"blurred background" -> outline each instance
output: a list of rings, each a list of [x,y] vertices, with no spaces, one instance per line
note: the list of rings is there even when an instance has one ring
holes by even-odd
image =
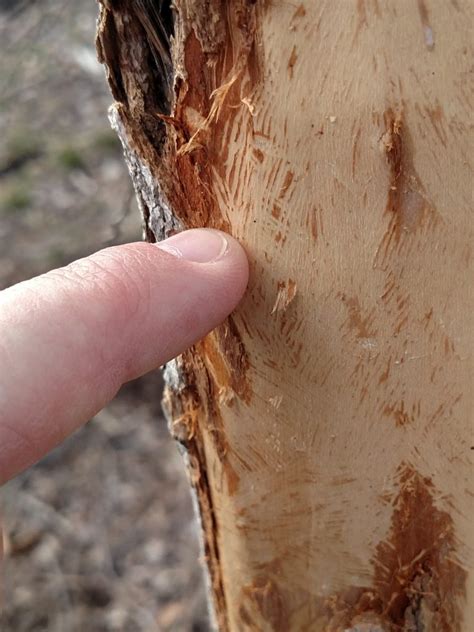
[[[112,404],[43,461],[4,487],[1,492],[4,553],[2,566],[0,630],[6,632],[208,631],[196,529],[184,468],[174,442],[170,439],[160,408],[162,384],[159,372],[125,386]],[[0,0],[0,289],[69,262],[105,246],[141,239],[140,217],[118,142],[107,121],[107,108],[111,102],[102,67],[96,61],[94,40],[97,6],[94,0]]]

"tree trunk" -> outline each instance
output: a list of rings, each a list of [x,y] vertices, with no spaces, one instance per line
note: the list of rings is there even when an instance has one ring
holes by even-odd
[[[472,303],[469,289],[471,172],[470,165],[470,22],[473,4],[468,0],[305,0],[301,3],[278,0],[175,0],[173,11],[167,2],[102,0],[97,46],[115,99],[110,119],[120,135],[144,217],[146,238],[155,241],[183,227],[210,226],[230,231],[244,243],[251,260],[251,283],[241,307],[220,327],[167,368],[166,408],[173,432],[183,447],[198,502],[215,616],[220,631],[355,631],[458,632],[474,629],[472,493],[468,468],[470,427],[469,351]]]

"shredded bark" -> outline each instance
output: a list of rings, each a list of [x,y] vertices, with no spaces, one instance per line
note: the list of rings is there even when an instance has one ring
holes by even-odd
[[[178,0],[174,2],[142,0],[101,0],[97,39],[98,58],[105,65],[108,81],[115,101],[110,111],[110,119],[121,140],[143,217],[145,238],[149,241],[161,240],[179,229],[204,226],[230,230],[230,225],[214,191],[214,171],[220,173],[225,167],[231,122],[243,109],[250,118],[249,97],[260,79],[256,45],[257,31],[257,2],[243,0],[227,3],[217,0]],[[212,492],[207,478],[204,430],[208,433],[226,476],[229,496],[235,493],[240,481],[231,463],[232,459],[218,406],[232,406],[236,397],[248,402],[252,394],[246,374],[249,364],[236,323],[230,318],[200,345],[169,366],[166,372],[168,384],[164,404],[173,434],[184,448],[192,485],[195,489],[203,531],[203,545],[219,631],[228,631],[225,597],[219,558],[219,529],[213,507]]]

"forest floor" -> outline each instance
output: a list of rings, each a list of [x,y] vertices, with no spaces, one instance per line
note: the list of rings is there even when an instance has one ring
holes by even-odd
[[[187,481],[177,448],[169,436],[159,405],[162,387],[161,375],[157,372],[124,387],[114,401],[83,428],[41,462],[5,486],[1,492],[4,553],[2,565],[0,629],[4,632],[156,632],[203,632],[209,629],[195,524]],[[141,238],[140,219],[119,145],[109,127],[106,112],[111,100],[102,69],[95,60],[94,35],[97,6],[92,0],[0,0],[0,289],[104,247]]]

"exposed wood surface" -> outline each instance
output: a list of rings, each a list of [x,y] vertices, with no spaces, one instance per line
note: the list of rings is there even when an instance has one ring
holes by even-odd
[[[149,3],[103,2],[98,41],[99,54],[107,66],[115,101],[112,118],[123,140],[145,218],[147,238],[156,239],[183,226],[213,226],[229,230],[245,244],[252,262],[251,286],[241,307],[227,322],[168,369],[167,406],[176,435],[186,448],[191,479],[199,500],[216,617],[220,630],[461,632],[474,628],[471,440],[472,275],[470,271],[472,174],[471,47],[473,4],[468,0],[325,0],[301,2],[175,0],[174,36],[169,12],[150,13]]]

